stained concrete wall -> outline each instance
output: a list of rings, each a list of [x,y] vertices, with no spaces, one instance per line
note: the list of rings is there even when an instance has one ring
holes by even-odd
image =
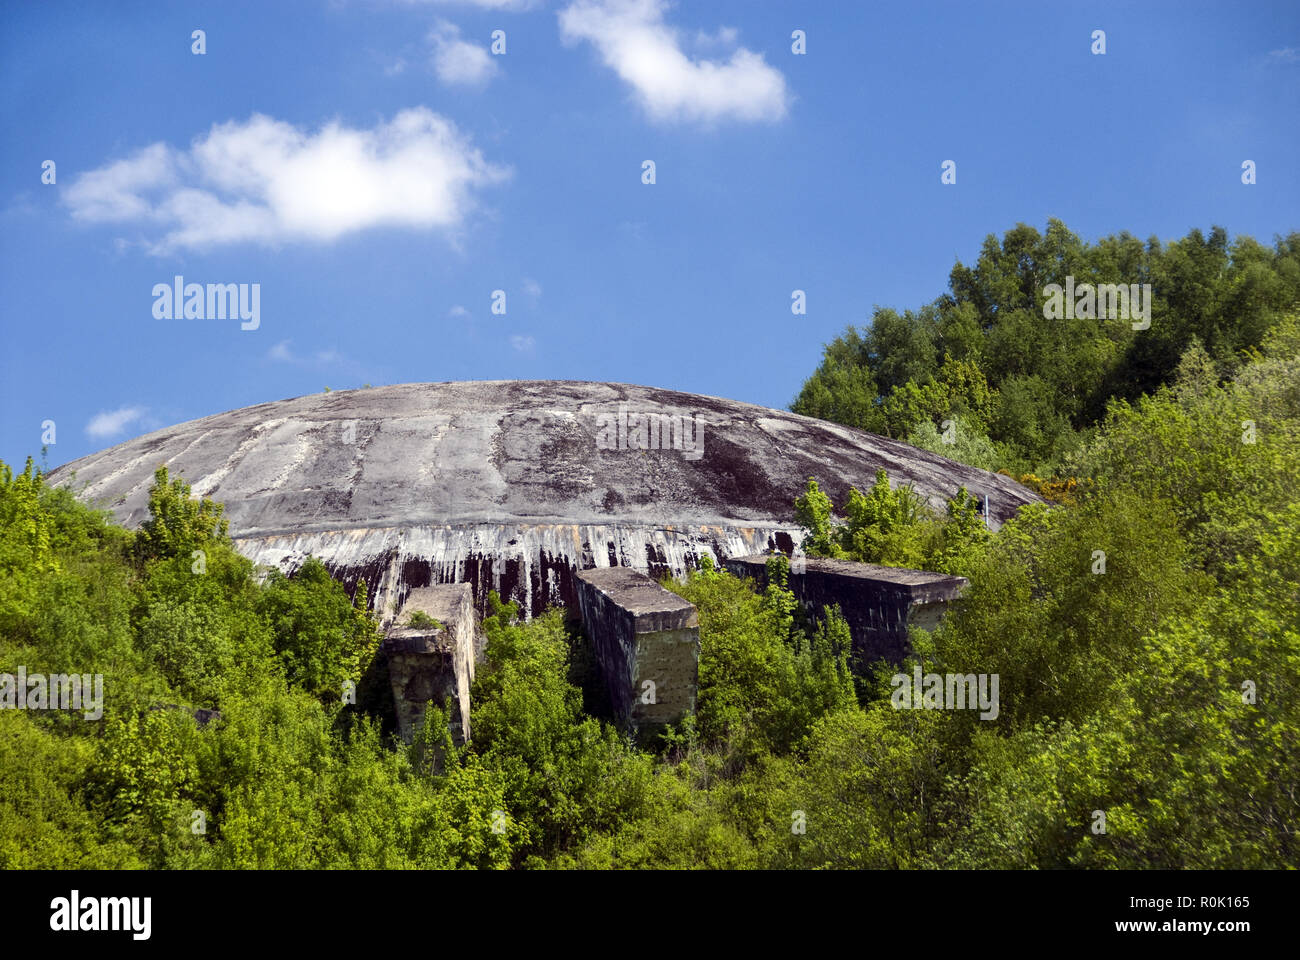
[[[871,663],[882,659],[894,663],[901,662],[911,651],[908,635],[909,624],[932,630],[968,583],[966,578],[937,573],[825,558],[801,558],[789,577],[789,587],[804,609],[818,614],[837,603],[848,624],[853,639],[852,666],[861,675]],[[724,566],[736,576],[754,579],[760,587],[766,587],[768,580],[765,554],[728,559]]]
[[[323,560],[330,572],[351,593],[364,578],[373,609],[382,616],[401,605],[408,590],[439,584],[469,582],[481,617],[488,613],[488,593],[494,590],[503,601],[515,601],[526,620],[555,605],[571,607],[576,603],[575,571],[598,566],[632,567],[657,580],[667,576],[683,579],[706,555],[720,565],[722,557],[789,548],[800,539],[796,525],[748,527],[669,525],[514,523],[510,524],[438,525],[378,530],[347,530],[235,541],[235,547],[256,563],[295,571],[309,555]]]
[[[639,572],[623,567],[582,570],[576,576],[578,609],[593,645],[598,663],[606,683],[616,722],[634,733],[650,733],[695,712],[700,645],[697,612],[694,606]]]
[[[474,607],[471,585],[462,583],[419,588],[409,592],[401,609],[388,625],[381,651],[387,658],[400,736],[409,742],[422,723],[427,702],[432,700],[437,707],[451,697],[449,727],[454,741],[460,746],[470,738],[470,686],[474,677],[476,660],[481,659],[484,646]],[[443,624],[441,628],[405,626],[414,611],[422,612]]]
[[[526,618],[550,604],[572,602],[570,570],[604,565],[633,567],[653,577],[686,575],[705,554],[717,559],[790,549],[801,537],[793,501],[812,475],[837,503],[885,467],[893,484],[908,483],[938,511],[962,486],[989,506],[993,528],[1039,496],[1008,477],[982,471],[884,437],[782,411],[717,398],[624,384],[553,381],[475,382],[401,385],[325,393],[252,406],[165,428],[59,467],[48,476],[133,528],[146,520],[153,472],[160,463],[192,485],[194,494],[222,502],[236,548],[255,562],[294,572],[309,555],[319,558],[351,592],[363,577],[377,611],[415,587],[470,581],[482,610],[489,590],[518,603]],[[690,417],[701,443],[699,458],[671,449],[623,448],[628,430],[620,426],[611,449],[607,426],[625,415]]]

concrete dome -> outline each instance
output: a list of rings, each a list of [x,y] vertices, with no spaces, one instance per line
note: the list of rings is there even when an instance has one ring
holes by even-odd
[[[480,606],[491,587],[534,614],[549,602],[572,602],[572,569],[613,565],[681,576],[705,552],[724,560],[798,542],[802,534],[793,522],[793,501],[812,475],[839,504],[852,484],[864,489],[884,467],[894,483],[908,482],[937,508],[962,485],[987,503],[995,527],[1037,495],[1008,478],[969,467],[876,435],[785,412],[712,397],[623,384],[564,381],[477,381],[402,385],[326,393],[252,406],[162,429],[64,465],[50,475],[132,527],[145,520],[151,476],[160,463],[192,485],[193,493],[223,502],[237,548],[257,562],[293,569],[312,553],[350,586],[364,576],[379,602],[399,601],[412,586],[470,581]]]

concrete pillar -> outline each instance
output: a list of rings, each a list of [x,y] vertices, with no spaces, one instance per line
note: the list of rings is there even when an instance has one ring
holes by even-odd
[[[592,641],[601,673],[605,680],[617,723],[634,733],[651,732],[695,712],[700,647],[697,611],[694,606],[642,574],[625,567],[586,569],[576,575],[579,614]]]
[[[938,573],[817,557],[802,557],[802,572],[790,571],[789,587],[802,606],[816,615],[837,603],[849,626],[853,642],[851,665],[860,676],[870,664],[881,659],[899,664],[911,651],[908,635],[909,624],[933,630],[952,601],[956,599],[968,584],[966,578]],[[727,559],[724,566],[735,576],[754,579],[761,589],[767,586],[766,554]]]
[[[482,650],[470,584],[460,583],[412,589],[400,610],[387,629],[381,650],[387,658],[400,736],[409,743],[420,726],[429,700],[439,707],[450,696],[451,702],[450,729],[454,742],[461,746],[470,738],[470,685],[473,681],[476,661]],[[410,615],[418,611],[439,622],[441,627],[408,627]]]

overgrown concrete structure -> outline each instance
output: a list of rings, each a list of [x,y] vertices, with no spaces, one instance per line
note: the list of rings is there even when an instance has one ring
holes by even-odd
[[[373,605],[386,617],[414,588],[468,582],[481,613],[491,589],[532,616],[549,604],[576,602],[575,570],[627,566],[655,577],[684,575],[706,554],[718,561],[778,549],[789,552],[802,538],[792,504],[811,476],[839,503],[852,485],[865,489],[883,467],[893,483],[907,483],[937,508],[962,485],[982,502],[988,496],[990,526],[996,527],[1021,505],[1040,498],[1008,477],[988,473],[873,434],[781,411],[712,397],[623,384],[562,381],[499,381],[402,385],[318,394],[252,406],[162,429],[65,465],[49,476],[90,502],[108,508],[128,527],[146,519],[149,485],[159,464],[191,484],[194,494],[222,501],[236,547],[253,560],[291,572],[312,554],[351,590],[365,577]]]
[[[483,640],[475,613],[471,589],[467,583],[416,588],[410,592],[399,614],[389,623],[380,652],[387,660],[399,734],[409,743],[422,724],[428,701],[439,707],[449,700],[451,708],[447,722],[454,742],[462,746],[470,737],[470,686],[474,678],[476,661],[482,657]],[[437,622],[416,626],[409,625],[413,613]]]
[[[623,567],[584,570],[577,575],[577,607],[593,644],[617,723],[635,733],[650,733],[695,712],[700,644],[696,607],[639,572]]]
[[[965,577],[819,557],[799,557],[790,572],[789,587],[803,607],[819,614],[832,605],[838,605],[849,626],[853,642],[853,665],[855,673],[862,673],[871,663],[882,659],[897,664],[909,654],[908,626],[934,629],[950,605],[969,584]],[[754,579],[762,589],[768,584],[767,554],[727,559],[726,568],[736,576]]]

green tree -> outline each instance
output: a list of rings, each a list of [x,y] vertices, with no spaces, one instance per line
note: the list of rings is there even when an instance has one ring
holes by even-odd
[[[194,550],[205,550],[213,543],[227,541],[228,521],[223,518],[224,506],[204,498],[196,500],[191,498],[191,487],[181,478],[170,479],[166,466],[158,466],[149,495],[149,517],[142,525],[136,539],[138,554],[145,561],[182,557],[189,558]]]
[[[355,608],[341,585],[332,579],[323,563],[309,556],[293,577],[288,577],[276,570],[269,572],[259,602],[259,612],[271,626],[275,652],[282,662],[289,681],[317,697],[341,698],[345,683],[358,684],[377,651],[379,643],[378,628],[365,610]]]
[[[521,834],[513,853],[517,864],[550,857],[599,830],[609,829],[639,804],[646,761],[630,752],[625,742],[610,727],[582,714],[582,692],[568,680],[570,642],[561,613],[554,609],[526,624],[516,624],[517,607],[501,603],[493,592],[489,597],[489,615],[482,621],[488,637],[487,664],[476,678],[472,694],[473,750],[487,768],[502,776],[506,812]]]
[[[685,583],[666,582],[666,586],[696,605],[700,621],[701,645],[696,725],[701,743],[722,749],[724,768],[735,771],[767,752],[787,753],[805,736],[817,718],[830,709],[853,701],[854,693],[847,666],[847,627],[836,613],[821,625],[797,626],[797,603],[785,584],[782,568],[777,565],[764,592],[756,593],[752,581],[743,581],[715,568],[706,556],[700,569],[691,573]]]

